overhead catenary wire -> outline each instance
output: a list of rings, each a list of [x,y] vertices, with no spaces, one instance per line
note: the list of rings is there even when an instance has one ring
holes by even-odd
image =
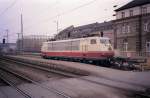
[[[3,15],[11,8],[16,4],[18,0],[15,0],[7,7],[0,13],[0,17]],[[1,29],[3,31],[6,29]]]
[[[44,11],[53,7],[57,5],[58,4],[57,1],[55,2],[51,5],[50,5],[45,9],[42,10]],[[12,23],[14,22],[14,18],[10,17],[12,18],[10,19]],[[0,25],[4,25],[2,26],[7,25],[8,25],[8,23],[3,23],[5,24],[0,24]],[[22,7],[21,10],[22,12]],[[17,2],[16,1],[16,3],[17,3]],[[15,4],[14,3],[14,5],[15,5]],[[3,12],[4,12],[4,11],[3,10]],[[41,13],[41,15],[42,15],[42,14]],[[32,20],[32,19],[31,18],[31,20]],[[30,22],[31,22],[31,21],[30,20]]]
[[[89,5],[97,1],[98,0],[93,0],[91,1],[81,5],[69,10],[56,15],[44,20],[40,22],[36,22],[35,24],[29,26],[24,29],[25,30],[29,29],[35,26],[36,25],[41,25],[39,24],[44,23],[56,18],[62,16],[73,12],[79,9]]]
[[[73,12],[80,9],[81,8],[82,8],[91,4],[95,2],[96,1],[98,0],[93,0],[91,1],[90,1],[84,4],[82,4],[76,7],[66,11],[62,12],[47,19],[43,20],[39,22],[37,22],[34,24],[32,24],[26,28],[23,29],[26,30],[31,28],[35,26],[36,27],[35,25],[41,25],[41,24],[49,21],[56,18],[56,17],[65,15]],[[13,0],[15,1],[2,12],[1,11],[0,16],[4,14],[17,3],[18,0]],[[14,35],[12,34],[12,36],[16,36]]]
[[[0,17],[1,16],[4,14],[17,3],[18,0],[14,0],[14,2],[13,2],[4,10],[0,13]],[[51,5],[50,5],[45,9],[44,10],[51,8],[57,5],[58,3],[58,1],[55,2]],[[7,23],[3,24],[0,24],[0,25],[4,25],[2,26],[9,24]],[[0,31],[4,31],[6,29],[0,29]],[[23,9],[22,8],[21,6],[21,13]],[[12,23],[14,21],[13,19]],[[31,22],[31,21],[30,20],[30,22]],[[18,30],[18,32],[19,32],[19,31]]]
[[[0,17],[3,15],[11,8],[16,4],[18,0],[14,0],[11,4],[0,13]]]

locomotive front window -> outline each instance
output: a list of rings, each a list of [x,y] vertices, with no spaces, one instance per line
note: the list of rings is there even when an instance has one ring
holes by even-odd
[[[110,44],[111,43],[109,39],[100,39],[100,43],[105,44]]]

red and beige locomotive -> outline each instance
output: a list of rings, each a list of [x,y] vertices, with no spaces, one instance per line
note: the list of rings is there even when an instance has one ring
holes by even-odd
[[[71,59],[84,60],[98,61],[102,60],[106,60],[114,56],[114,53],[113,48],[110,42],[110,39],[106,37],[85,37],[87,38],[82,38],[72,39],[64,40],[52,41],[44,42],[41,49],[42,55],[45,58],[55,58],[59,59],[64,58]]]

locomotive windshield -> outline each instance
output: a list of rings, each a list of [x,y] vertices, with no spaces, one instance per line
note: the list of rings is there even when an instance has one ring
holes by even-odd
[[[100,39],[100,43],[105,44],[111,44],[111,41],[108,39]]]

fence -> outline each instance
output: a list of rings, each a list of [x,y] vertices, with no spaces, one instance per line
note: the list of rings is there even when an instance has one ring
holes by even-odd
[[[128,57],[150,57],[150,52],[143,52],[129,51],[119,51],[119,55],[121,56]],[[117,50],[117,52],[118,52],[118,51]]]

